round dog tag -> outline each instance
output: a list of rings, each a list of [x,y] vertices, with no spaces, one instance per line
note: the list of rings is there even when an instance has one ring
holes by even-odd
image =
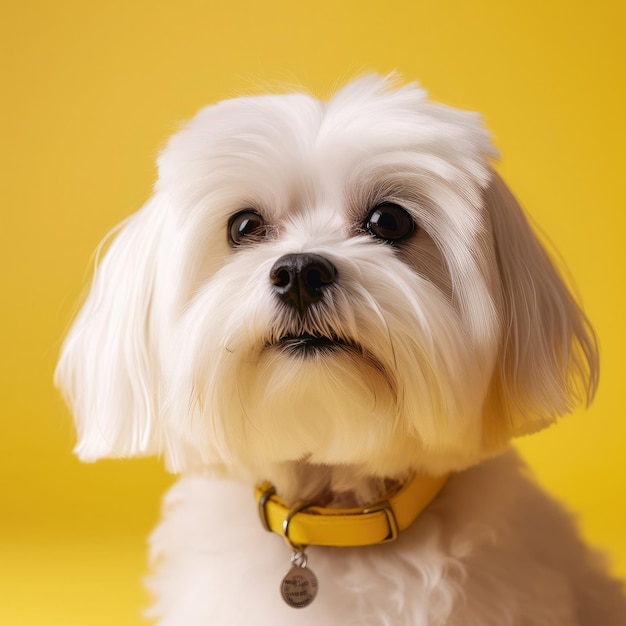
[[[316,577],[312,571],[306,567],[294,565],[289,571],[283,579],[281,585],[281,594],[286,603],[295,608],[303,608],[309,606],[316,597],[318,589],[318,582]]]

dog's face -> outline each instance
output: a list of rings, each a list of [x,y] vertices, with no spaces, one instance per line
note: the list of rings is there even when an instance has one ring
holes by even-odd
[[[427,102],[414,85],[394,90],[383,80],[368,78],[351,83],[326,104],[302,94],[238,99],[207,108],[173,138],[159,159],[159,178],[153,198],[123,226],[96,273],[92,291],[67,340],[56,376],[75,412],[80,438],[77,450],[83,459],[163,451],[172,469],[203,465],[225,465],[264,479],[277,465],[295,461],[356,468],[364,474],[389,478],[413,469],[439,472],[465,467],[502,448],[511,436],[539,429],[594,390],[596,379],[595,342],[582,313],[568,293],[505,186],[489,167],[492,148],[477,116]]]

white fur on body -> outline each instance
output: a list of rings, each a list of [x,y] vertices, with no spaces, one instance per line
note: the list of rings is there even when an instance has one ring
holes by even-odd
[[[220,626],[243,625],[272,626],[546,626],[623,626],[626,614],[621,585],[603,575],[599,557],[582,544],[569,517],[531,481],[514,453],[510,452],[453,476],[438,498],[395,543],[365,548],[309,548],[309,565],[319,579],[319,594],[311,606],[296,611],[281,600],[278,586],[289,566],[289,549],[281,538],[262,529],[250,487],[201,475],[188,475],[172,488],[165,501],[164,520],[150,538],[156,573],[148,583],[159,599],[151,611],[161,626]]]
[[[159,159],[159,176],[152,199],[121,225],[95,273],[91,291],[64,344],[55,378],[74,414],[78,433],[77,453],[82,460],[159,453],[172,471],[191,473],[168,496],[172,505],[154,539],[155,553],[164,560],[152,585],[157,593],[156,612],[167,626],[276,624],[515,625],[611,624],[590,618],[610,609],[602,594],[592,610],[590,590],[612,583],[589,582],[582,591],[585,557],[561,513],[516,473],[513,460],[488,460],[506,450],[512,437],[537,431],[593,397],[599,374],[594,332],[534,234],[515,199],[491,167],[494,151],[479,116],[430,102],[415,84],[397,88],[391,80],[368,77],[350,83],[326,103],[304,94],[239,98],[206,108],[171,139]],[[384,496],[386,481],[401,481],[416,470],[434,475],[458,471],[439,499],[394,545],[341,551],[311,548],[311,564],[322,586],[319,600],[300,612],[282,605],[276,587],[289,563],[284,544],[260,529],[251,493],[253,484],[270,479],[285,502],[314,501],[336,506],[369,505]],[[270,276],[276,262],[292,254],[318,255],[335,269],[334,278],[305,310],[298,311],[278,295]],[[404,240],[390,243],[369,227],[372,212],[391,203],[416,227]],[[229,222],[241,211],[253,211],[264,224],[239,242],[229,242]],[[333,349],[295,349],[290,340],[313,336],[333,342]]]

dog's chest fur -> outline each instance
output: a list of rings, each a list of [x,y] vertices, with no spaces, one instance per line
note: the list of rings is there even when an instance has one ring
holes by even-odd
[[[594,557],[579,540],[569,518],[524,475],[525,470],[513,453],[509,453],[453,477],[437,500],[394,544],[363,548],[309,548],[309,565],[319,578],[320,594],[309,608],[295,610],[282,602],[278,585],[289,567],[289,550],[282,539],[261,529],[250,487],[197,474],[184,477],[166,496],[164,520],[152,535],[151,548],[158,569],[149,584],[159,598],[152,610],[162,626],[300,625],[492,626],[571,626],[586,624],[619,625],[618,608],[622,603],[619,585],[594,572]],[[584,614],[593,597],[594,615]],[[598,605],[607,615],[598,615]]]

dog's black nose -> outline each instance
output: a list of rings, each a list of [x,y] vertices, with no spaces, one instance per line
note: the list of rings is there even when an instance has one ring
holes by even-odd
[[[333,283],[337,276],[337,271],[333,264],[322,256],[315,254],[302,253],[298,254],[288,254],[279,258],[270,271],[270,280],[278,296],[286,303],[296,308],[302,313],[313,303],[322,298],[324,289]]]

